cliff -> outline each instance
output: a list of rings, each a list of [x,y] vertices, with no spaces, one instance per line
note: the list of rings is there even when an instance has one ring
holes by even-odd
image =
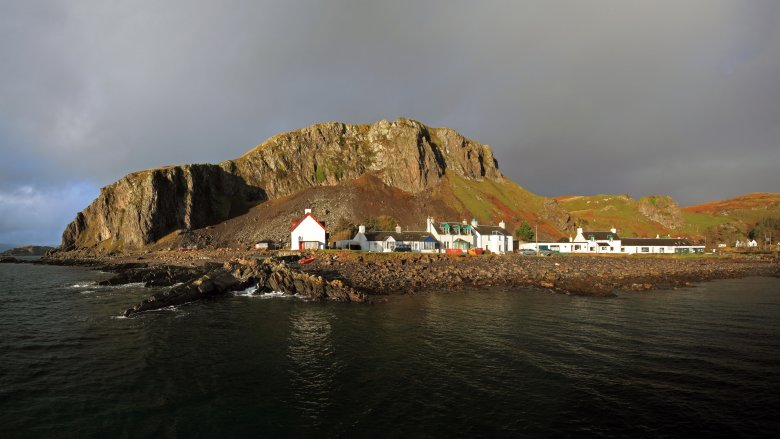
[[[503,177],[489,147],[470,140],[448,128],[431,128],[412,120],[400,119],[394,122],[382,121],[369,125],[353,125],[341,123],[325,123],[274,136],[239,158],[218,164],[186,165],[141,171],[129,175],[102,189],[97,199],[79,214],[63,233],[62,249],[86,248],[109,251],[141,248],[157,241],[174,231],[199,229],[239,216],[258,203],[290,196],[311,188],[340,186],[368,174],[389,188],[398,190],[412,197],[419,197],[449,181],[448,177],[470,182],[490,181],[500,185],[511,183]],[[458,213],[472,213],[467,209],[453,209]]]

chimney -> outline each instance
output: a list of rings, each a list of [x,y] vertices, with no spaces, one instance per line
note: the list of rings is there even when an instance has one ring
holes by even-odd
[[[569,242],[573,242],[573,239],[570,235],[569,238]]]
[[[429,216],[427,219],[426,226],[426,230],[427,232],[431,232],[433,229],[433,218]]]
[[[472,218],[471,223],[472,227],[478,227],[478,222],[476,218]]]
[[[462,222],[463,225],[467,225],[468,223],[466,219],[463,219]]]
[[[578,227],[577,230],[577,234],[579,235],[583,234],[583,229],[582,227]]]
[[[617,232],[616,228],[613,225],[610,229],[610,232],[614,234],[618,233]]]
[[[397,224],[395,228],[396,233],[401,233],[402,231],[402,230],[401,226]]]
[[[304,211],[304,214],[310,214],[312,213],[312,209],[308,208],[307,207]]]
[[[363,225],[359,225],[358,228],[358,232],[364,234],[366,230],[365,231],[365,226]]]
[[[506,229],[506,222],[505,224],[504,220],[501,220],[498,224],[499,227],[503,229]]]

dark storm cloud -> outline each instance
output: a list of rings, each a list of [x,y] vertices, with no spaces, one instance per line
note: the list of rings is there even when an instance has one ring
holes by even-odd
[[[450,127],[493,147],[506,176],[543,195],[594,193],[670,194],[685,204],[758,191],[779,191],[780,149],[780,11],[775,1],[573,1],[495,2],[415,1],[375,2],[333,1],[6,2],[0,5],[0,193],[5,215],[25,215],[10,200],[30,188],[35,194],[55,196],[67,187],[102,186],[133,170],[184,162],[214,162],[238,156],[272,134],[323,121],[370,122],[383,118],[412,117],[430,125]],[[51,213],[58,230],[84,206],[80,200]]]

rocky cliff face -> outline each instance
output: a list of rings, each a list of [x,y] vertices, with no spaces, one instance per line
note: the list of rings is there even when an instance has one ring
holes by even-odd
[[[241,178],[226,171],[221,165],[186,165],[143,171],[131,174],[102,189],[97,199],[76,217],[67,227],[63,235],[62,247],[66,249],[96,247],[105,250],[117,250],[125,248],[137,248],[159,239],[174,230],[202,227],[229,218],[245,209],[251,201],[265,199],[261,189],[247,186]]]
[[[502,181],[503,177],[489,147],[472,141],[448,128],[429,128],[416,121],[402,119],[392,122],[382,121],[369,125],[352,125],[340,123],[317,124],[303,129],[274,136],[240,158],[215,165],[185,165],[142,171],[131,174],[102,189],[99,197],[70,223],[63,234],[62,248],[92,248],[106,250],[136,249],[159,240],[175,230],[199,228],[231,218],[258,202],[290,195],[310,187],[334,185],[368,174],[374,175],[388,185],[416,195],[437,185],[446,174],[454,174],[467,179]]]
[[[472,141],[448,128],[429,128],[414,120],[400,119],[393,122],[381,121],[371,125],[352,125],[340,123],[326,123],[274,136],[242,157],[221,164],[243,178],[249,185],[263,188],[271,199],[285,196],[313,186],[334,184],[355,179],[366,173],[373,173],[390,186],[415,194],[430,188],[437,184],[446,171],[470,179],[502,179],[501,173],[489,147]]]

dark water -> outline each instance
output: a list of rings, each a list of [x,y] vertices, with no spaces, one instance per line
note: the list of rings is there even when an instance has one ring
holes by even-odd
[[[569,297],[531,290],[437,293],[393,299],[390,303],[371,305],[305,302],[297,299],[234,297],[123,319],[116,317],[120,311],[149,293],[140,287],[98,288],[91,283],[107,275],[74,268],[0,264],[0,437],[272,437],[347,436],[356,437],[551,436],[584,435],[626,437],[640,436],[777,437],[780,427],[780,279],[755,278],[707,283],[685,290],[630,294],[608,299]]]

